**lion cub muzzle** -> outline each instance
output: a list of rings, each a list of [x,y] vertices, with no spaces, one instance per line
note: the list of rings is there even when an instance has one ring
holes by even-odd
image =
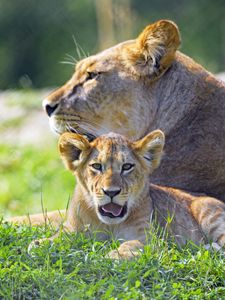
[[[119,187],[119,189],[115,189],[111,190],[112,189],[106,189],[102,188],[103,191],[105,195],[106,195],[111,198],[112,201],[113,197],[118,196],[116,195],[120,194],[121,190]]]
[[[115,202],[115,197],[119,195],[121,192],[121,188],[111,189],[106,189],[102,188],[102,190],[105,196],[106,196],[111,199],[109,200],[112,201],[106,204],[98,206],[98,212],[104,217],[108,217],[113,219],[116,218],[123,218],[127,213],[127,203],[126,203],[123,205],[119,204]]]

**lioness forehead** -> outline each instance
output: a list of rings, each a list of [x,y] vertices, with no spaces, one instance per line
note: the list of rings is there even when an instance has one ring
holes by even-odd
[[[104,70],[110,69],[113,66],[119,62],[119,57],[121,56],[121,52],[128,46],[132,45],[136,41],[132,40],[128,40],[128,41],[123,42],[100,52],[98,54],[87,57],[80,61],[76,66],[76,72],[80,72],[82,73],[86,71],[92,71],[92,69],[96,71],[101,71],[101,68],[104,67]]]
[[[94,150],[91,156],[91,158],[97,157],[100,161],[105,162],[114,159],[118,161],[124,162],[127,158],[132,156],[132,150],[131,143],[123,136],[119,134],[113,133],[108,133],[110,134],[103,135],[97,138],[91,143]]]

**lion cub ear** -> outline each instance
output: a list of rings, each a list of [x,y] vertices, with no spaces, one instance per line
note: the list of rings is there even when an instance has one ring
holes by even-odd
[[[73,133],[69,133],[67,132],[63,134],[62,134],[59,139],[58,146],[61,156],[62,159],[66,167],[72,171],[75,171],[76,169],[89,153],[91,148],[90,144],[86,138],[81,135]]]
[[[181,42],[180,38],[180,34],[177,26],[174,22],[167,20],[161,20],[146,27],[136,40],[136,44],[125,48],[125,54],[124,52],[125,61],[125,65],[130,68],[133,73],[140,76],[147,76],[152,79],[155,79],[162,75],[171,65],[174,59],[175,53]]]
[[[160,130],[156,130],[148,134],[143,138],[135,142],[134,143],[134,150],[151,164],[151,169],[152,171],[157,168],[160,162],[163,151],[164,144],[165,142],[165,138],[164,133]]]

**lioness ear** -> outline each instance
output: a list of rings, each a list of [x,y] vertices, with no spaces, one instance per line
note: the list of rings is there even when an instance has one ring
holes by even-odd
[[[129,46],[125,50],[126,64],[136,75],[143,76],[147,76],[152,79],[155,79],[163,74],[171,65],[174,59],[175,53],[180,44],[180,34],[177,25],[171,21],[167,20],[161,20],[148,26],[143,31],[138,37],[135,45]]]
[[[61,156],[62,159],[66,167],[72,171],[74,171],[77,167],[83,160],[89,151],[90,151],[91,147],[87,139],[81,135],[73,133],[70,133],[66,132],[60,136],[58,146]]]
[[[153,170],[157,168],[160,162],[160,160],[162,155],[165,139],[165,137],[163,132],[159,130],[156,130],[148,134],[143,138],[142,139],[135,142],[134,143],[134,150],[145,159],[151,163],[151,169]]]

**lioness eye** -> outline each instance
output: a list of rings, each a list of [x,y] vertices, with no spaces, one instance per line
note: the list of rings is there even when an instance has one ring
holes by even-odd
[[[128,171],[133,169],[134,165],[134,164],[129,163],[125,163],[124,165],[123,163],[122,169],[122,173],[124,171]]]
[[[87,76],[86,80],[91,80],[95,78],[100,74],[96,72],[87,72],[88,76]]]
[[[100,171],[102,171],[102,165],[98,163],[94,163],[90,166],[94,169]]]

